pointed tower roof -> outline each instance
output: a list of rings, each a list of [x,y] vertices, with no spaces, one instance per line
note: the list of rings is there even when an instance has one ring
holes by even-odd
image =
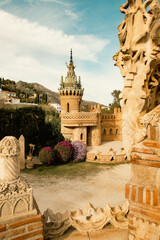
[[[84,95],[83,94],[84,89],[82,89],[80,78],[79,76],[79,81],[77,81],[77,77],[74,70],[77,67],[75,66],[74,65],[72,53],[72,49],[71,48],[70,55],[70,61],[69,66],[66,62],[67,69],[68,67],[67,76],[66,75],[65,80],[63,83],[63,76],[61,79],[60,89],[59,90],[60,92],[64,90],[74,90],[79,91],[80,95]]]
[[[69,66],[66,62],[66,65],[68,69],[67,75],[66,78],[75,78],[76,77],[75,72],[74,70],[76,66],[74,66],[74,63],[72,57],[72,50],[71,48],[70,57],[70,61]]]

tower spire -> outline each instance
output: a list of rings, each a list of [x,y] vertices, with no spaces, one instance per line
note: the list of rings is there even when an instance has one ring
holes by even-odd
[[[72,62],[72,50],[71,48],[70,57],[70,62]]]

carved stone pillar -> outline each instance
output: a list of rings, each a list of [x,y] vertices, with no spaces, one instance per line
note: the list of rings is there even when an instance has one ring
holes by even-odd
[[[19,144],[18,140],[14,137],[9,137],[7,136],[0,141],[0,239],[43,239],[43,231],[42,218],[35,201],[33,197],[32,189],[26,182],[26,181],[20,178],[20,166],[19,157],[20,151]]]
[[[126,186],[126,197],[129,201],[130,206],[129,219],[129,240],[160,240],[160,158],[159,149],[160,145],[159,138],[160,106],[160,39],[160,8],[158,0],[126,0],[128,1],[120,7],[121,12],[125,14],[125,18],[118,28],[119,30],[120,51],[114,57],[124,79],[124,87],[120,97],[123,114],[122,121],[122,135],[125,149],[132,162],[131,169],[132,173],[130,182]]]
[[[18,216],[28,214],[36,214],[36,210],[34,209],[33,202],[33,195],[32,190],[26,182],[20,178],[20,169],[19,154],[20,152],[19,143],[15,137],[4,137],[0,142],[0,162],[1,166],[0,171],[0,222],[3,222],[5,218],[6,219],[11,219],[18,215]]]
[[[125,14],[125,18],[118,27],[119,33],[120,48],[119,52],[115,54],[114,59],[116,61],[115,65],[119,67],[124,80],[124,87],[121,95],[120,95],[123,114],[122,119],[122,136],[126,152],[129,157],[133,144],[142,141],[146,136],[146,131],[142,127],[139,120],[144,114],[152,109],[160,103],[159,92],[160,47],[160,24],[159,20],[160,14],[160,9],[158,0],[127,0],[127,2],[121,6],[120,11]]]

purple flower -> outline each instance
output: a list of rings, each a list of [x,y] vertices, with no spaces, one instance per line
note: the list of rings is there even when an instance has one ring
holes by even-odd
[[[86,146],[81,142],[79,141],[74,141],[72,144],[74,148],[74,160],[72,161],[77,162],[84,161],[86,156],[87,150]]]

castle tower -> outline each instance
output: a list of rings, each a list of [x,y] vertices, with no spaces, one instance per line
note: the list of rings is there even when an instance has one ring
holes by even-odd
[[[66,62],[66,65],[68,69],[67,76],[65,77],[65,81],[63,81],[63,76],[61,77],[61,81],[59,90],[61,105],[61,113],[65,113],[70,112],[72,113],[81,111],[81,103],[84,89],[82,89],[80,76],[77,82],[77,77],[74,70],[75,68],[72,58],[72,48],[71,50],[70,57],[70,61],[69,66]]]

